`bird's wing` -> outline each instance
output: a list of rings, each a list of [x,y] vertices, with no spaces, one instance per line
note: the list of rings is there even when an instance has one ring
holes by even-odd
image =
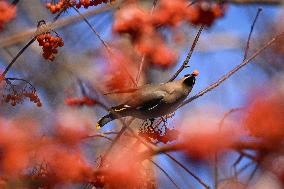
[[[136,107],[136,109],[144,111],[151,110],[155,108],[161,104],[162,102],[163,104],[164,97],[162,96],[158,96],[152,99],[147,100],[149,101],[144,101],[143,105],[142,103],[141,106]]]
[[[112,111],[118,112],[126,110],[150,110],[156,107],[163,102],[164,99],[167,93],[166,91],[152,90],[152,88],[147,88],[149,89],[139,91],[131,96],[131,98],[126,102],[120,105],[111,108]]]

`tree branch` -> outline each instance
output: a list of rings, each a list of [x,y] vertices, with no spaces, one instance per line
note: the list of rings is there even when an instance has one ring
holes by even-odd
[[[1,48],[13,45],[18,43],[29,38],[34,35],[37,29],[38,28],[32,28],[25,31],[21,31],[6,38],[0,39],[0,48]],[[80,15],[73,15],[75,16],[70,16],[60,19],[59,19],[55,22],[47,23],[45,29],[41,31],[43,33],[51,30],[54,29],[66,26],[67,25],[80,21],[83,19]],[[89,10],[83,13],[84,16],[87,17],[99,14],[100,13],[111,10],[113,7],[108,5],[104,5],[100,7],[100,8],[92,10]],[[118,6],[119,5],[114,5],[114,7]]]
[[[175,187],[175,188],[180,189],[180,187],[178,187],[178,186],[175,182],[165,170],[158,164],[152,160],[150,160],[153,164],[161,170],[165,175],[173,184]]]
[[[168,82],[170,82],[174,80],[183,70],[184,69],[188,67],[188,64],[194,50],[199,38],[204,27],[204,25],[202,25],[198,31],[198,32],[189,51],[186,58],[181,66],[176,72],[169,80]]]
[[[251,26],[250,32],[248,37],[246,46],[243,60],[244,61],[247,57],[250,44],[250,41],[253,31],[255,25],[259,15],[262,10],[263,9],[259,8],[253,22]]]
[[[256,51],[251,57],[245,60],[244,61],[229,72],[220,78],[219,80],[212,84],[208,87],[201,91],[197,94],[186,100],[181,104],[179,108],[198,98],[202,96],[206,93],[210,91],[218,86],[223,82],[244,66],[254,59],[261,53],[270,46],[278,39],[284,34],[284,32],[282,32],[274,37],[263,46]]]

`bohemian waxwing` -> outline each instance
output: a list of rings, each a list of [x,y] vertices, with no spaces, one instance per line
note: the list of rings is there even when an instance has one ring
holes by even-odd
[[[195,78],[198,74],[198,70],[194,70],[192,74],[185,75],[182,79],[170,82],[158,84],[148,84],[143,86],[132,92],[127,101],[120,105],[113,107],[109,110],[109,114],[102,117],[96,124],[96,128],[99,129],[109,122],[122,117],[131,116],[141,119],[150,119],[159,117],[167,115],[174,112],[183,101],[184,101],[191,91],[195,83]]]

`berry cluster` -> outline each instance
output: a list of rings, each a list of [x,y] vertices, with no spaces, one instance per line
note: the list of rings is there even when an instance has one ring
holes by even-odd
[[[97,103],[96,102],[95,100],[88,97],[89,96],[85,96],[81,98],[74,98],[70,97],[65,100],[65,104],[69,105],[70,106],[82,106],[84,105],[89,106],[93,106]]]
[[[24,96],[30,99],[30,101],[35,103],[38,107],[41,107],[42,105],[42,103],[41,103],[39,98],[37,94],[36,95],[36,91],[33,91],[29,93],[27,92],[23,93],[23,97]]]
[[[191,16],[189,19],[190,22],[195,25],[200,25],[211,26],[217,18],[223,17],[226,9],[226,6],[222,4],[212,3],[205,2],[201,2],[191,7]]]
[[[57,54],[58,51],[57,48],[60,47],[64,46],[64,43],[61,37],[55,36],[55,37],[50,34],[50,32],[46,32],[48,33],[44,33],[37,36],[37,40],[39,44],[39,46],[42,46],[43,52],[43,57],[48,60],[53,61],[55,57],[54,54]]]
[[[76,1],[74,0],[61,0],[56,3],[46,3],[46,8],[49,9],[52,14],[54,14],[61,11],[62,9],[66,10],[66,9],[75,5],[76,5]]]
[[[12,106],[14,106],[18,103],[21,102],[23,97],[21,96],[23,95],[17,94],[6,94],[8,95],[3,95],[3,97],[6,103],[11,103]]]
[[[69,8],[70,7],[76,6],[76,8],[80,8],[83,7],[87,9],[90,6],[96,6],[102,3],[114,2],[113,1],[115,0],[77,0],[79,1],[73,0],[60,0],[56,3],[48,3],[46,4],[46,8],[50,10],[50,12],[54,14],[63,10],[65,10]]]
[[[161,142],[165,144],[169,142],[171,142],[177,139],[179,134],[178,130],[172,129],[165,128],[165,129],[164,133],[162,130],[151,129],[150,127],[144,130],[140,130],[138,134],[142,137],[148,141],[153,142]]]
[[[96,6],[102,3],[107,3],[109,2],[111,3],[116,0],[78,0],[80,1],[76,4],[76,8],[81,8],[81,6],[82,6],[87,9],[89,6]]]
[[[31,102],[35,103],[39,108],[40,106],[41,108],[42,104],[36,92],[36,90],[32,84],[31,84],[27,81],[23,79],[13,78],[6,78],[4,79],[5,83],[3,88],[1,88],[2,97],[2,101],[8,103],[9,103],[13,106],[15,106],[23,102],[25,98],[28,98]]]
[[[142,137],[148,141],[153,142],[161,142],[165,144],[169,142],[171,142],[177,139],[179,134],[179,132],[175,129],[169,129],[167,126],[167,118],[169,118],[173,117],[173,115],[169,115],[164,118],[163,117],[160,119],[156,121],[155,120],[153,121],[150,120],[150,124],[149,125],[149,120],[144,122],[142,126],[139,129],[138,135]]]
[[[43,106],[42,105],[38,96],[35,91],[31,91],[33,92],[16,93],[12,94],[3,95],[3,97],[6,103],[11,103],[12,106],[15,106],[23,101],[24,97],[29,98],[31,102],[33,102],[39,107]]]

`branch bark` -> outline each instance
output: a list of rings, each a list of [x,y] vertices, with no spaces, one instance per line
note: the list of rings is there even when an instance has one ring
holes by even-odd
[[[281,33],[274,37],[263,46],[256,51],[251,57],[245,60],[244,61],[229,72],[220,78],[219,80],[212,84],[208,87],[201,91],[199,93],[184,101],[179,108],[198,98],[202,96],[206,93],[210,91],[218,86],[223,82],[233,75],[235,73],[244,66],[251,62],[254,59],[261,53],[270,46],[277,40],[282,36],[284,35],[284,32]]]

